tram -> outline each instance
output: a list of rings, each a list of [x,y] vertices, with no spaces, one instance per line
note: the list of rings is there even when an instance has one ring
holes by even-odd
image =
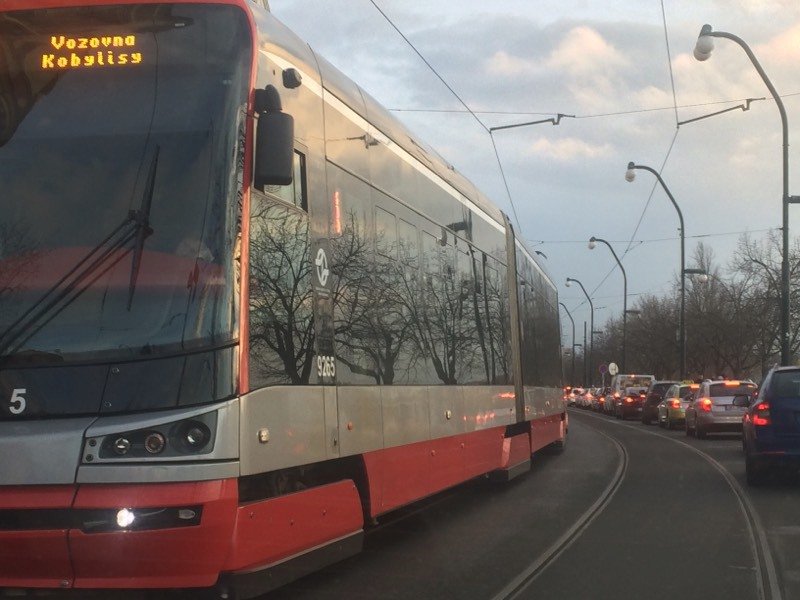
[[[557,289],[499,209],[365,93],[271,16],[266,0],[3,0],[0,4],[0,589],[202,588],[221,597],[249,598],[359,551],[367,526],[386,513],[478,476],[509,479],[529,470],[533,452],[565,443],[568,422],[561,394]]]

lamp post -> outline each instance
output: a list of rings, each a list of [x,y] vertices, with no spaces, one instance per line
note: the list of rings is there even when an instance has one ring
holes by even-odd
[[[567,277],[566,281],[566,285],[568,288],[573,281],[580,286],[588,301],[590,306],[590,326],[589,331],[594,332],[594,307],[592,301],[583,285],[579,280]],[[589,373],[591,374],[592,357],[593,349],[593,334],[591,334],[589,342],[589,351],[588,355],[589,359]]]
[[[679,379],[683,380],[685,377],[686,366],[685,311],[685,231],[683,215],[678,205],[669,189],[664,182],[659,173],[650,167],[643,165],[637,165],[633,162],[629,162],[625,177],[626,181],[631,182],[635,180],[635,170],[639,169],[648,171],[654,175],[665,191],[676,210],[678,214],[680,225],[680,235],[681,251],[680,262],[681,284],[681,301],[679,323],[679,340],[680,356]]]
[[[568,316],[571,322],[572,328],[572,349],[571,372],[571,377],[570,384],[574,386],[575,372],[575,323],[573,318],[570,312],[564,303],[560,302],[559,301],[559,305],[564,309]]]
[[[618,256],[609,242],[604,239],[591,236],[588,246],[590,250],[595,248],[597,242],[603,243],[609,248],[621,271],[623,276],[623,326],[621,371],[626,374],[626,339],[627,317],[627,279],[626,272]]]
[[[714,47],[713,37],[725,38],[737,43],[745,52],[771,94],[778,108],[781,120],[782,130],[782,255],[780,298],[780,336],[781,366],[790,365],[789,328],[790,281],[789,258],[789,204],[800,202],[800,197],[789,195],[788,158],[788,122],[785,108],[779,95],[757,59],[748,45],[739,37],[731,33],[720,31],[714,31],[711,25],[706,24],[702,27],[695,46],[694,55],[698,61],[704,61],[709,58]]]

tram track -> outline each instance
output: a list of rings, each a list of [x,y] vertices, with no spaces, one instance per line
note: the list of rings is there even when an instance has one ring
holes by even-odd
[[[582,413],[589,419],[595,420],[671,441],[691,451],[702,458],[722,476],[736,498],[739,507],[744,517],[751,549],[755,563],[756,590],[759,600],[783,600],[782,591],[775,564],[764,527],[758,514],[746,491],[734,476],[718,461],[708,454],[690,444],[667,435],[634,426],[628,423],[614,421],[588,413]],[[622,443],[593,426],[594,431],[607,437],[616,443]],[[493,600],[501,600],[501,598],[514,598],[515,594],[508,596],[498,596]]]
[[[593,428],[595,432],[609,440],[613,445],[616,451],[618,460],[617,467],[609,483],[589,508],[550,546],[543,552],[525,569],[499,592],[493,596],[491,600],[512,600],[518,597],[551,565],[574,543],[578,540],[591,524],[605,509],[610,503],[625,479],[629,461],[628,452],[620,441],[603,432]]]

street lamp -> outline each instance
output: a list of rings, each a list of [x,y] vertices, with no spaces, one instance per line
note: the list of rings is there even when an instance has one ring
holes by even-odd
[[[639,169],[648,171],[654,175],[665,191],[676,210],[678,214],[680,225],[680,232],[681,254],[680,261],[681,283],[681,299],[679,333],[680,361],[679,373],[681,381],[685,378],[686,366],[686,344],[685,321],[685,231],[683,215],[678,205],[669,189],[664,182],[659,173],[650,167],[642,165],[637,165],[633,162],[629,162],[625,177],[626,181],[631,182],[635,181],[635,170]]]
[[[594,307],[592,301],[582,283],[576,279],[567,277],[566,282],[566,286],[569,287],[571,282],[575,282],[580,286],[590,305],[590,331],[591,333],[589,343],[589,351],[588,355],[589,361],[589,372],[591,378],[591,371],[593,348],[594,315]]]
[[[684,270],[684,275],[695,275],[698,282],[703,283],[707,283],[709,279],[709,275],[704,269],[698,268],[688,268]]]
[[[709,58],[713,50],[715,37],[728,39],[738,44],[745,52],[771,94],[778,108],[781,120],[782,130],[782,178],[783,182],[782,203],[782,261],[780,295],[780,313],[781,329],[780,333],[781,365],[790,365],[789,330],[790,279],[789,260],[789,204],[800,202],[800,197],[789,195],[788,160],[788,122],[785,108],[779,95],[752,51],[742,39],[731,33],[719,31],[713,31],[711,25],[705,24],[701,29],[694,51],[695,58],[699,61],[704,61]]]
[[[622,350],[621,371],[626,374],[626,342],[627,316],[627,279],[626,272],[619,258],[610,243],[604,239],[591,236],[588,246],[591,251],[596,247],[597,242],[601,242],[609,248],[621,271],[623,276],[623,327]]]
[[[572,326],[572,349],[571,372],[571,377],[570,384],[574,386],[575,376],[575,325],[574,320],[571,314],[564,303],[559,302],[559,304],[566,312],[571,322]]]

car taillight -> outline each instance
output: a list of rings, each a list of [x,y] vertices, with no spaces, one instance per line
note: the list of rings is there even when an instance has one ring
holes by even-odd
[[[709,398],[703,398],[699,401],[699,405],[700,409],[706,412],[711,412],[712,402]]]
[[[629,397],[626,397],[625,400],[626,403],[631,403],[633,402],[633,398]]]
[[[769,408],[769,404],[766,402],[761,402],[755,407],[753,415],[753,424],[757,426],[766,426],[771,424],[771,418]]]
[[[620,394],[619,392],[615,392],[614,394],[614,398],[618,399],[620,398]]]
[[[600,396],[599,401],[600,404],[604,404],[605,400],[605,397],[601,397]]]
[[[673,399],[669,401],[671,408],[680,408],[680,401],[676,399]]]

